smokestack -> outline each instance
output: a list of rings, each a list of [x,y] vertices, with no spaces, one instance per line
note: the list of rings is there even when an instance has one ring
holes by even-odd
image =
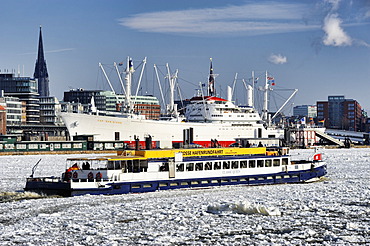
[[[232,88],[229,86],[227,86],[227,100],[231,102],[232,100]]]
[[[255,106],[253,104],[253,87],[249,85],[247,85],[247,106],[251,107]]]

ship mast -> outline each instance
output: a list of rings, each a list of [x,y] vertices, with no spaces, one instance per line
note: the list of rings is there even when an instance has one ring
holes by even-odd
[[[174,96],[175,86],[178,75],[178,69],[176,69],[176,72],[172,75],[171,76],[169,65],[167,62],[166,65],[170,89],[170,96],[168,108],[168,112],[171,116],[176,117],[177,115],[177,110],[176,106],[174,102]]]
[[[132,76],[133,72],[134,74],[134,69],[132,59],[129,57],[127,57],[127,62],[125,82],[125,93],[126,91],[125,100],[125,104],[127,112],[131,113],[132,109],[131,96]]]
[[[263,108],[262,113],[262,120],[268,123],[269,126],[268,117],[268,92],[269,88],[268,81],[268,74],[266,70],[265,75],[265,86],[263,90],[264,92]]]

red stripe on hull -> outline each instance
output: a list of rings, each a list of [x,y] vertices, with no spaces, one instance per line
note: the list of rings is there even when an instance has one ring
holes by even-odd
[[[198,144],[202,146],[203,147],[208,148],[212,147],[212,142],[210,141],[194,141],[194,144]],[[221,148],[222,147],[227,147],[231,144],[236,142],[234,141],[220,141],[218,142]],[[130,148],[134,149],[135,147],[135,141],[124,141],[127,145]],[[139,141],[139,148],[141,149],[145,149],[145,141]],[[155,149],[157,148],[157,143],[158,142],[154,141],[152,143],[152,148]],[[182,143],[182,141],[174,141],[171,143]]]

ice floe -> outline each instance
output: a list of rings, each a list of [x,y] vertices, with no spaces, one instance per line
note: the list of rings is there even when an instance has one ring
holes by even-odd
[[[109,196],[85,196],[68,198],[42,197],[34,197],[30,194],[23,194],[22,190],[34,164],[42,158],[34,176],[59,175],[65,169],[65,159],[71,156],[0,156],[0,212],[0,245],[149,245],[370,245],[370,189],[369,184],[370,162],[370,149],[321,149],[328,164],[328,175],[325,181],[303,184],[291,184],[256,186],[228,186],[209,189],[163,191],[150,193]],[[293,159],[301,159],[310,158],[313,154],[313,150],[292,150]]]

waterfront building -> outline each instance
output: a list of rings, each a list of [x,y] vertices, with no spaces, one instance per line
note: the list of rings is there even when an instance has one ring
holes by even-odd
[[[125,101],[125,95],[120,94],[116,94],[112,91],[94,90],[85,90],[81,88],[76,89],[71,89],[70,91],[64,92],[64,96],[63,100],[62,109],[63,112],[81,112],[86,113],[90,112],[92,98],[93,98],[95,106],[98,111],[107,111],[116,112],[121,110],[122,105]],[[160,115],[160,107],[159,102],[157,98],[153,96],[148,95],[146,96],[130,96],[134,106],[134,112],[143,115],[148,119],[159,119]]]
[[[89,113],[90,104],[82,104],[78,102],[66,102],[62,101],[60,102],[61,108],[61,112],[76,113]]]
[[[6,114],[6,107],[5,107],[2,105],[0,105],[0,135],[6,135],[7,133]]]
[[[6,111],[6,125],[9,126],[25,124],[26,118],[26,116],[25,103],[20,101],[19,98],[15,97],[5,97],[2,95],[0,95],[0,101],[1,105],[5,107]]]
[[[146,119],[153,119],[158,120],[160,117],[160,106],[159,102],[157,98],[153,96],[131,96],[131,100],[133,101],[134,107],[134,112],[145,116]],[[117,95],[117,102],[118,100],[117,107],[118,112],[125,100],[125,96],[123,95]]]
[[[62,120],[60,116],[59,117],[59,112],[61,112],[61,106],[57,98],[55,97],[40,97],[40,122],[41,124],[45,124],[62,125]]]
[[[41,97],[48,97],[49,95],[49,79],[44,55],[42,37],[41,25],[40,27],[39,38],[38,53],[35,67],[34,76],[38,84],[38,92]]]
[[[13,73],[0,73],[0,89],[4,91],[4,97],[17,97],[20,101],[25,103],[26,118],[24,124],[40,124],[39,100],[38,96],[39,97],[37,84],[36,80],[29,77],[22,77],[19,75],[17,76]]]
[[[355,131],[361,131],[363,127],[365,119],[363,113],[363,111],[360,105],[356,100],[352,99],[347,99],[343,96],[328,96],[328,101],[317,101],[317,116],[318,122],[323,122],[324,126],[331,129],[335,129]]]
[[[75,104],[79,104],[86,105],[91,104],[91,98],[94,97],[94,100],[96,108],[100,111],[105,111],[106,109],[106,97],[105,95],[101,95],[102,90],[86,90],[82,88],[79,88],[75,89],[71,89],[70,91],[64,92],[63,102],[65,103],[69,102]],[[79,110],[79,106],[75,109]]]
[[[316,105],[298,105],[300,106],[295,106],[293,109],[293,116],[297,117],[301,117],[316,118],[317,116],[317,109]]]

